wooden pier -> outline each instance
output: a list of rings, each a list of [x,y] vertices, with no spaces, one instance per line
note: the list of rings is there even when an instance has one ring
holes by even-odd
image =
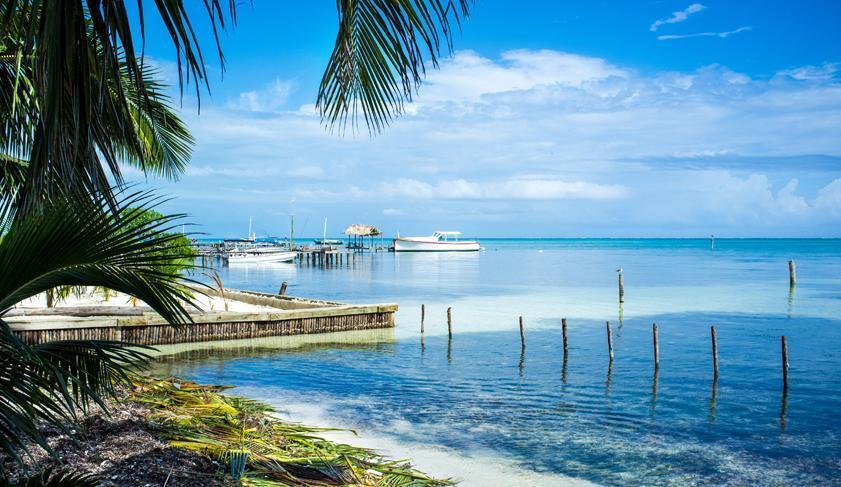
[[[270,308],[244,312],[192,312],[193,323],[177,327],[169,325],[157,313],[145,312],[137,316],[113,316],[103,309],[102,314],[79,316],[20,314],[6,319],[12,330],[26,343],[31,345],[58,340],[119,340],[142,345],[156,345],[337,332],[343,331],[393,328],[397,304],[354,305],[248,291],[224,290],[224,299]],[[205,292],[218,295],[219,291]]]

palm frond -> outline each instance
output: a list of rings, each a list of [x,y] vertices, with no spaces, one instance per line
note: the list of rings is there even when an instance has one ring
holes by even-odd
[[[172,249],[180,235],[171,231],[177,226],[174,222],[184,215],[160,216],[145,220],[145,211],[158,200],[148,193],[118,194],[117,213],[111,211],[110,204],[103,195],[62,196],[52,199],[40,212],[20,215],[13,219],[7,215],[3,220],[12,222],[0,243],[0,269],[11,270],[0,274],[0,314],[23,300],[58,286],[100,286],[135,296],[146,303],[173,325],[188,322],[190,318],[182,302],[193,306],[191,294],[183,285],[186,280],[181,275],[164,271],[165,266],[183,263],[183,257]]]
[[[128,155],[128,161],[148,171],[175,177],[183,170],[192,140],[184,138],[184,125],[168,110],[167,101],[155,83],[148,87],[141,52],[136,50],[125,5],[122,0],[0,0],[0,113],[3,117],[5,138],[0,145],[0,151],[29,161],[27,182],[21,190],[22,208],[27,212],[41,204],[44,195],[53,195],[56,189],[102,193],[109,197],[112,182],[121,184],[120,157]],[[156,0],[155,7],[170,35],[176,50],[181,89],[190,79],[207,84],[205,63],[195,30],[187,14],[184,2]],[[204,0],[204,6],[218,44],[218,31],[235,19],[235,0],[229,0],[225,10],[221,0]],[[142,0],[137,0],[142,38],[144,22]],[[6,118],[5,113],[15,114],[14,119]]]
[[[0,412],[0,449],[20,462],[20,454],[28,452],[34,443],[50,453],[50,447],[39,429],[40,422],[52,425],[72,437],[71,425],[77,410],[87,410],[88,405],[93,402],[104,408],[103,396],[114,395],[117,384],[128,382],[127,370],[142,366],[150,358],[142,351],[148,347],[132,347],[127,343],[104,341],[61,341],[30,347],[19,340],[4,321],[0,320]]]
[[[469,13],[471,0],[337,0],[339,30],[331,57],[322,79],[318,95],[317,106],[324,122],[331,126],[344,128],[349,120],[354,126],[360,113],[370,132],[379,132],[396,116],[401,114],[425,75],[427,61],[436,67],[443,47],[452,50],[452,32]]]

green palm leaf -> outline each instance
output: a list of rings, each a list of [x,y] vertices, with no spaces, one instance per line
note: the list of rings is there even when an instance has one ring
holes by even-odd
[[[12,211],[8,204],[5,217],[9,229],[0,242],[0,269],[15,270],[0,274],[0,314],[22,300],[59,286],[101,286],[135,296],[149,305],[170,322],[176,324],[187,322],[190,318],[182,303],[193,304],[181,275],[161,271],[164,266],[183,263],[183,256],[171,251],[179,234],[169,232],[177,226],[174,222],[184,215],[162,216],[150,219],[143,225],[137,225],[146,210],[158,200],[148,193],[119,195],[116,213],[109,211],[109,204],[104,195],[84,196],[63,196],[55,198],[41,211],[11,219]]]
[[[345,127],[348,121],[355,123],[360,114],[370,131],[379,132],[391,121],[392,117],[401,113],[425,75],[426,66],[425,57],[436,68],[443,44],[451,51],[453,26],[460,26],[460,20],[469,14],[470,0],[337,0],[339,30],[331,57],[321,82],[317,103],[323,120],[331,126]]]
[[[0,213],[0,269],[8,270],[0,274],[0,316],[20,301],[58,286],[100,286],[135,295],[173,324],[191,321],[185,306],[193,304],[190,291],[183,285],[189,281],[170,269],[173,264],[184,265],[183,257],[171,248],[181,236],[170,232],[180,215],[165,216],[148,211],[159,200],[148,193],[123,193],[117,193],[116,214],[103,195],[62,196],[51,199],[36,212],[18,213],[8,200]],[[78,409],[84,410],[93,402],[105,407],[103,397],[113,393],[119,383],[128,381],[127,369],[142,365],[148,358],[141,347],[114,341],[58,341],[30,347],[20,341],[0,318],[0,449],[17,458],[32,442],[50,450],[37,427],[40,420],[67,431]]]

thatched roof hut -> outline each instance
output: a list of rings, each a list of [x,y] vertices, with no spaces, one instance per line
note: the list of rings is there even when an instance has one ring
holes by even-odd
[[[344,234],[350,236],[378,236],[382,234],[380,230],[373,225],[359,224],[354,224],[349,226],[345,229]]]

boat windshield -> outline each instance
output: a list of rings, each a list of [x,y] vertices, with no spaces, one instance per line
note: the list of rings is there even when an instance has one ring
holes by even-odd
[[[440,241],[447,241],[452,240],[457,241],[462,232],[448,231],[437,231],[432,235]]]

